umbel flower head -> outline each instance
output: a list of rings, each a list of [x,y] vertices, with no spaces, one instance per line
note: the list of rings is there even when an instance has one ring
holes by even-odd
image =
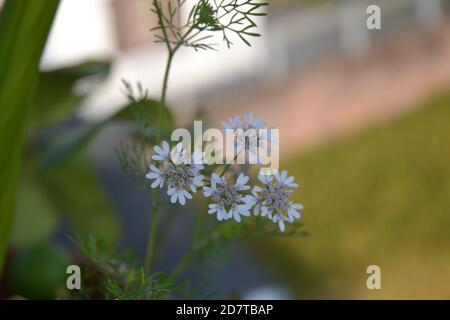
[[[230,118],[226,121],[222,122],[223,128],[226,129],[230,129],[234,130],[241,129],[245,130],[250,129],[260,129],[264,128],[265,122],[264,120],[260,118],[258,119],[254,119],[252,113],[251,113],[244,115],[244,121],[241,121],[241,119],[239,116],[235,116]]]
[[[225,177],[221,177],[215,173],[213,173],[211,179],[211,187],[206,186],[203,188],[205,197],[211,197],[214,203],[209,204],[208,214],[216,214],[219,221],[226,220],[233,217],[236,222],[241,222],[241,215],[246,216],[250,216],[250,210],[252,206],[252,199],[244,193],[251,188],[247,184],[250,178],[242,173],[238,176],[235,183],[233,184],[228,183]]]
[[[259,151],[264,148],[270,149],[271,144],[274,143],[270,128],[265,128],[266,123],[262,118],[254,119],[252,112],[244,115],[243,121],[239,116],[230,117],[227,121],[222,122],[223,128],[226,132],[232,131],[237,135],[237,139],[231,147],[237,154],[244,152],[248,153],[249,161],[252,163],[256,163],[261,164],[260,153]]]
[[[254,186],[252,191],[254,207],[254,214],[257,215],[266,216],[274,222],[278,224],[281,231],[284,232],[285,228],[285,223],[291,223],[300,218],[301,216],[298,210],[303,210],[303,205],[299,204],[295,204],[290,200],[290,196],[293,191],[293,189],[298,187],[298,184],[294,183],[294,177],[289,177],[287,171],[282,171],[281,174],[278,173],[274,175],[258,175],[258,179],[262,182],[263,186]]]
[[[299,211],[303,209],[303,205],[291,202],[290,196],[298,184],[294,182],[294,177],[288,176],[287,171],[277,172],[271,175],[263,174],[268,172],[259,171],[258,179],[262,184],[249,186],[250,177],[238,171],[235,175],[235,181],[230,179],[231,175],[226,174],[228,167],[225,167],[221,175],[214,173],[204,183],[205,162],[203,153],[195,152],[191,155],[187,154],[186,150],[180,142],[172,150],[168,142],[163,141],[160,146],[155,146],[149,171],[145,178],[152,180],[150,188],[166,188],[166,192],[172,203],[186,204],[186,199],[192,199],[194,194],[202,187],[204,197],[210,199],[208,214],[215,214],[219,221],[232,219],[239,223],[243,216],[249,217],[252,209],[255,216],[259,215],[268,219],[272,222],[277,224],[282,233],[286,230],[286,223],[292,223],[301,216]],[[244,118],[234,117],[223,123],[225,129],[239,130],[262,129],[266,123],[261,119],[254,119],[252,114],[248,114]],[[258,144],[260,145],[263,138],[259,137]],[[270,140],[263,141],[269,144]]]
[[[163,140],[162,147],[158,146],[154,146],[154,154],[151,159],[159,162],[159,166],[150,165],[150,171],[145,177],[152,180],[151,188],[163,188],[165,183],[167,186],[167,195],[170,196],[170,201],[173,203],[179,202],[181,205],[185,205],[187,199],[192,199],[192,196],[190,192],[195,193],[197,192],[197,188],[203,186],[203,177],[200,173],[204,167],[200,164],[191,164],[181,161],[174,163],[171,158],[169,144]],[[184,154],[181,145],[177,145],[175,152],[178,154]]]

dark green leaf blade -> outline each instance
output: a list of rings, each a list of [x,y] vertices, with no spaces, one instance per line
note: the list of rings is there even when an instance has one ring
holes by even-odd
[[[7,0],[0,14],[0,110],[1,114],[0,121],[0,177],[0,183],[4,188],[0,195],[0,273],[1,273],[6,249],[10,232],[12,217],[14,212],[17,182],[18,181],[26,126],[25,123],[33,95],[35,91],[38,73],[38,66],[51,25],[60,0]]]

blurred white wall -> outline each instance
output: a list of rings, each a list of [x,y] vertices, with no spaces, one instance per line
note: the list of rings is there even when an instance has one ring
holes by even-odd
[[[101,118],[110,114],[125,104],[126,100],[121,90],[121,78],[133,82],[141,82],[155,98],[159,97],[163,71],[166,60],[166,53],[162,44],[156,51],[154,45],[149,45],[153,38],[149,30],[149,43],[123,52],[118,50],[114,22],[110,0],[63,0],[58,11],[41,64],[42,69],[51,69],[81,62],[85,60],[106,57],[113,58],[114,66],[110,77],[102,88],[87,101],[82,115],[89,118]],[[209,87],[216,83],[219,87],[221,82],[240,74],[253,73],[255,69],[261,70],[264,63],[263,51],[264,39],[252,39],[253,47],[249,48],[237,38],[232,49],[228,49],[221,41],[221,34],[213,41],[218,43],[217,51],[197,52],[190,48],[183,48],[176,56],[171,74],[169,101],[182,101],[178,108],[177,113],[189,113],[196,102],[195,98],[204,87]],[[141,26],[148,30],[153,26]],[[264,33],[262,25],[258,31]],[[149,15],[151,14],[149,1]]]
[[[439,22],[442,0],[379,0],[383,14],[382,31],[368,33],[365,24],[365,8],[360,1],[348,1],[336,5],[322,6],[301,11],[289,10],[269,18],[260,18],[258,31],[263,37],[251,39],[253,47],[249,48],[237,38],[231,50],[225,47],[219,33],[214,41],[218,43],[217,51],[197,52],[190,48],[183,48],[176,56],[170,77],[168,100],[180,117],[188,115],[202,102],[202,97],[210,92],[226,91],[229,84],[244,87],[248,81],[269,79],[295,72],[300,65],[315,63],[324,55],[344,55],[362,54],[372,46],[378,36],[417,22],[433,25]],[[42,68],[53,68],[75,63],[94,58],[111,57],[114,64],[110,77],[106,82],[85,104],[82,115],[87,118],[104,118],[125,104],[126,100],[121,90],[121,79],[125,79],[133,83],[140,81],[154,99],[159,97],[163,71],[165,65],[167,54],[163,45],[154,46],[152,34],[148,31],[148,42],[128,50],[118,50],[117,37],[111,0],[62,0],[42,62]],[[150,18],[148,24],[144,21],[143,29],[150,30],[153,26]],[[152,2],[148,1],[149,17]],[[131,4],[133,0],[125,0]],[[196,0],[188,0],[190,4]]]
[[[77,63],[85,60],[94,58],[111,57],[116,53],[115,37],[112,24],[111,13],[108,9],[108,0],[63,0],[60,4],[41,63],[41,67],[45,69],[49,69]]]

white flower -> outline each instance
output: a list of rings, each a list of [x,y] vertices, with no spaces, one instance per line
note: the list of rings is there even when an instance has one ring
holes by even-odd
[[[254,120],[252,112],[248,114],[244,115],[244,121],[241,121],[241,119],[239,116],[235,116],[230,118],[226,121],[222,122],[224,130],[229,129],[235,130],[239,129],[243,129],[244,131],[248,129],[261,129],[265,126],[265,122],[264,120],[260,118],[259,119],[255,119]]]
[[[280,231],[283,232],[285,231],[285,222],[290,222],[288,218],[286,216],[282,215],[275,215],[273,219],[274,224],[275,223],[278,223]]]
[[[264,127],[265,123],[265,122],[262,118],[254,120],[253,118],[253,114],[251,113],[249,113],[244,116],[246,127],[252,129],[261,129]]]
[[[223,200],[219,201],[219,203],[209,204],[208,214],[212,214],[216,213],[217,217],[217,219],[220,221],[229,219],[228,218],[228,214],[225,208],[225,204]]]
[[[170,151],[169,144],[165,141],[163,141],[162,144],[162,149],[161,147],[156,145],[154,148],[154,153],[152,157],[152,159],[156,161],[160,161],[169,160],[170,155]]]
[[[246,216],[250,216],[250,210],[253,204],[253,199],[245,195],[244,191],[251,189],[247,184],[249,177],[241,173],[236,180],[235,184],[229,184],[225,178],[213,173],[211,177],[211,186],[206,186],[203,188],[205,197],[211,197],[215,203],[209,205],[208,214],[216,214],[219,221],[226,220],[233,217],[235,221],[240,222],[241,220],[241,215]]]
[[[146,176],[147,179],[154,179],[153,183],[151,184],[151,188],[162,188],[166,182],[167,186],[167,193],[172,203],[178,202],[182,205],[185,205],[187,199],[192,199],[192,196],[190,192],[195,193],[197,192],[197,188],[203,186],[203,176],[199,173],[204,167],[199,164],[188,164],[182,163],[176,164],[169,159],[169,145],[165,141],[162,143],[163,149],[156,145],[154,149],[157,154],[157,161],[161,161],[158,168],[154,165],[150,165],[150,171]],[[180,148],[176,148],[177,152],[184,153]]]
[[[227,121],[223,122],[222,122],[224,130],[229,129],[235,130],[238,129],[243,128],[242,125],[241,121],[239,116],[235,116],[228,119]]]
[[[288,176],[288,172],[285,170],[280,173],[282,174],[276,173],[275,176],[277,180],[278,180],[280,185],[285,186],[291,188],[297,188],[299,184],[295,183],[294,182],[294,177],[291,176],[291,177]]]
[[[153,183],[151,184],[151,188],[155,188],[157,187],[162,188],[164,183],[164,173],[159,169],[153,165],[151,165],[149,166],[151,171],[145,176],[148,179],[154,179]]]
[[[303,205],[299,204],[294,204],[290,199],[290,195],[293,191],[292,188],[297,188],[298,184],[294,183],[294,177],[289,177],[287,171],[283,171],[281,174],[271,175],[258,175],[258,179],[262,182],[263,187],[258,186],[254,186],[252,190],[253,197],[253,201],[255,205],[254,210],[255,215],[267,216],[270,219],[275,223],[278,223],[279,227],[282,232],[285,230],[285,222],[293,223],[295,219],[299,219],[301,216],[298,210],[303,210]]]
[[[263,159],[260,156],[261,152],[259,152],[267,147],[268,153],[270,150],[271,144],[275,142],[275,138],[272,134],[271,129],[267,128],[264,128],[265,122],[262,118],[254,119],[253,114],[249,112],[249,114],[244,115],[244,120],[243,122],[239,116],[232,117],[222,124],[225,130],[233,130],[236,135],[237,133],[237,141],[231,146],[232,150],[238,154],[245,152],[248,154],[249,162],[253,164],[261,164]]]
[[[192,158],[185,148],[184,148],[182,143],[178,143],[171,151],[170,153],[171,159],[174,164],[187,164],[191,163]]]

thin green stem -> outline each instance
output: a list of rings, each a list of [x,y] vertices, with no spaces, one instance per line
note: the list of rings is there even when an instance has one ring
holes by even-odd
[[[159,144],[161,140],[162,115],[162,111],[164,106],[165,106],[167,93],[169,76],[175,51],[170,50],[169,53],[165,69],[162,87],[160,101],[158,108],[157,124],[157,134],[156,138],[157,144]]]
[[[226,164],[226,165],[220,175],[220,177],[223,177],[224,175],[228,170],[233,162],[236,161],[236,160],[238,156],[238,155],[237,153],[233,159],[232,163],[230,163]]]
[[[170,44],[170,40],[164,22],[164,16],[160,4],[157,0],[153,0],[153,4],[158,17],[158,21],[162,31],[165,44],[166,44],[168,52],[168,57],[165,69],[161,92],[160,101],[158,108],[157,123],[156,144],[160,144],[161,140],[162,120],[162,112],[166,102],[167,91],[170,71],[174,55],[184,42],[187,36],[193,31],[193,26],[185,33],[176,46],[172,47]],[[154,264],[155,256],[155,245],[158,229],[157,231],[160,209],[160,204],[158,191],[154,190],[152,194],[152,198],[153,202],[150,219],[150,228],[148,236],[147,249],[145,260],[145,272],[150,273]]]
[[[168,52],[168,58],[165,70],[159,106],[158,105],[157,128],[156,144],[160,144],[161,138],[162,114],[163,107],[165,104],[167,92],[169,75],[174,53],[170,45],[167,33],[165,29],[162,10],[157,0],[153,0],[153,4],[158,16],[158,21],[162,29]],[[155,243],[160,210],[159,209],[159,200],[158,191],[154,190],[152,193],[152,199],[153,203],[150,218],[150,228],[148,236],[147,249],[145,260],[145,273],[150,273],[154,263],[155,257]]]
[[[177,279],[182,272],[186,269],[190,262],[200,250],[209,246],[212,242],[220,240],[220,235],[218,231],[215,231],[202,241],[196,244],[194,244],[190,250],[188,250],[178,263],[174,269],[172,273],[172,275],[173,279]]]
[[[175,268],[172,274],[173,279],[177,279],[179,276],[186,268],[187,267],[194,256],[195,255],[195,251],[193,250],[189,250],[183,257],[179,262]]]
[[[147,248],[147,252],[145,260],[145,271],[148,275],[150,273],[154,263],[155,241],[157,232],[157,228],[160,209],[159,211],[158,191],[153,191],[152,196],[153,201],[151,214],[150,219],[150,230],[148,236]]]
[[[157,233],[157,228],[159,216],[159,198],[158,193],[155,189],[152,194],[152,198],[153,202],[151,214],[150,219],[150,229],[148,237],[147,252],[145,262],[145,269],[146,273],[150,273],[153,266],[155,253],[155,241]],[[157,129],[156,143],[160,145],[161,138],[162,116],[162,109],[165,104],[167,91],[168,87],[168,82],[170,70],[173,58],[173,51],[170,50],[165,70],[160,101],[158,108]]]
[[[231,163],[230,163],[226,165],[220,175],[220,177],[223,177],[224,175],[228,170],[231,165]]]

